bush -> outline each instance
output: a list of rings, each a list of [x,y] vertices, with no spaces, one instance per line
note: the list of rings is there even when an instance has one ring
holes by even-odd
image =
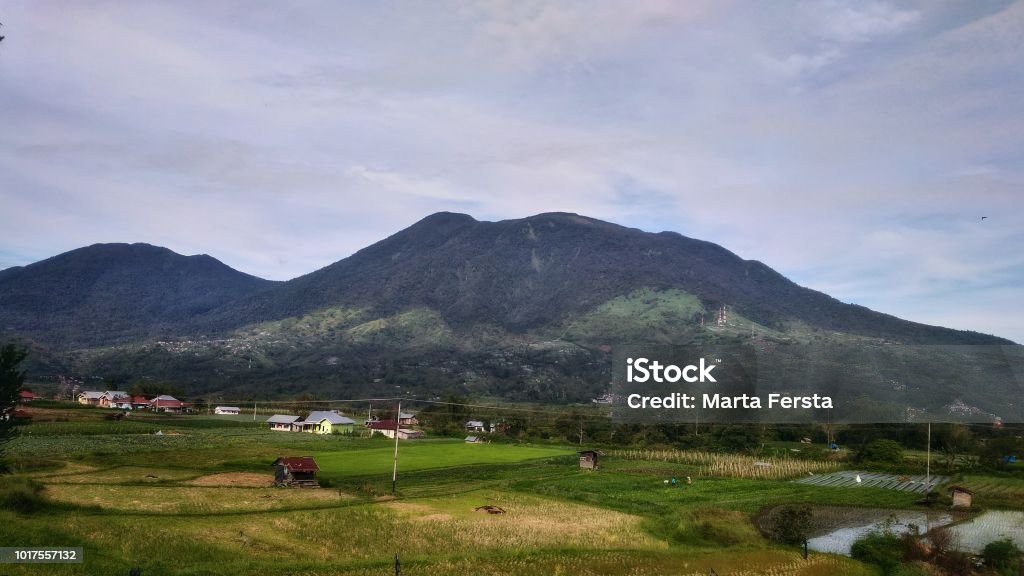
[[[904,544],[898,536],[890,532],[871,532],[855,541],[851,548],[851,556],[856,559],[879,566],[885,575],[895,574],[903,558]]]
[[[656,520],[651,520],[650,529],[661,537],[667,538],[674,544],[717,548],[755,542],[761,539],[753,526],[742,513],[712,508],[700,508],[670,514]]]
[[[773,516],[771,524],[772,532],[778,540],[784,543],[794,545],[800,545],[807,539],[810,531],[813,513],[810,507],[805,505],[788,505],[782,507]]]
[[[948,574],[955,576],[967,576],[971,574],[973,570],[973,563],[970,555],[966,553],[957,551],[949,551],[937,556],[933,561],[934,564],[940,567]]]
[[[882,439],[884,440],[876,440],[866,445],[859,456],[859,459],[863,461],[890,464],[901,464],[903,461],[903,447],[895,441]]]
[[[41,495],[44,485],[29,479],[19,478],[10,480],[0,487],[0,508],[11,510],[21,514],[30,514],[39,512],[47,508],[47,503]]]
[[[986,566],[999,570],[1003,570],[1016,568],[1021,556],[1021,550],[1017,548],[1013,541],[1007,538],[989,543],[983,549],[982,556]]]

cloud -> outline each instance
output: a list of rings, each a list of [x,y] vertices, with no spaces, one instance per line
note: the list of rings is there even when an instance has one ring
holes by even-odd
[[[222,3],[93,3],[87,8],[15,1],[4,10],[6,40],[0,53],[0,203],[13,214],[0,241],[0,265],[20,264],[99,241],[149,241],[185,253],[209,253],[244,271],[283,280],[329,264],[437,210],[466,211],[481,219],[505,219],[553,210],[577,212],[653,231],[668,229],[721,244],[744,257],[761,260],[803,284],[910,319],[992,331],[1024,342],[1022,312],[995,314],[989,302],[1006,302],[1024,279],[1021,269],[1024,179],[1024,76],[1024,3],[844,2],[752,2],[448,2],[444,4],[278,3],[241,9]]]

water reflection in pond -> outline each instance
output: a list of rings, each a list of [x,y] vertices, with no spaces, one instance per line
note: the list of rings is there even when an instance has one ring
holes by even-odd
[[[869,510],[847,509],[848,518],[839,518],[828,531],[816,535],[808,540],[808,548],[815,551],[849,555],[853,542],[872,531],[880,531],[887,528],[894,533],[901,534],[911,531],[911,526],[916,526],[920,533],[949,524],[953,521],[953,517],[947,513],[916,511]],[[819,515],[822,510],[816,509],[814,514]],[[829,510],[834,514],[836,509]]]
[[[1020,548],[1024,548],[1024,512],[1018,511],[989,511],[973,519],[950,528],[959,549],[965,551],[977,553],[981,551],[985,545],[991,542],[1006,538],[1010,539]]]

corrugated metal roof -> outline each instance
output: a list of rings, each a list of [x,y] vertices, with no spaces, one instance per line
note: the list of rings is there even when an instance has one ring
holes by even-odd
[[[332,424],[355,424],[355,421],[349,418],[332,411],[313,411],[306,417],[305,422],[311,424],[317,424],[324,420],[326,420]]]
[[[291,424],[301,419],[301,416],[285,415],[273,415],[265,421],[271,423]]]
[[[314,458],[310,456],[304,456],[302,457],[279,457],[271,466],[276,466],[282,464],[293,472],[314,472],[320,469]]]

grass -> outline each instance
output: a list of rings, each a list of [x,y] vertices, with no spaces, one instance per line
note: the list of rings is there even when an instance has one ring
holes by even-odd
[[[78,505],[93,506],[105,511],[129,514],[138,513],[158,513],[188,515],[202,515],[235,512],[254,512],[283,509],[317,508],[335,506],[347,502],[352,498],[335,490],[296,490],[244,487],[156,486],[142,486],[75,484],[48,484],[44,495],[52,501]]]
[[[544,446],[524,446],[504,444],[468,444],[462,441],[434,440],[401,443],[399,453],[399,470],[404,472],[434,468],[446,468],[479,465],[511,463],[574,454],[570,449]],[[328,478],[370,475],[374,474],[389,475],[393,465],[393,444],[385,446],[345,451],[317,452],[313,453],[321,468],[321,476]]]
[[[47,453],[47,467],[26,467],[1,487],[0,540],[6,545],[59,545],[84,547],[85,565],[5,566],[3,574],[119,574],[138,564],[146,575],[224,576],[248,574],[353,575],[390,573],[395,552],[402,556],[403,573],[432,575],[481,573],[514,576],[538,574],[708,574],[772,574],[779,575],[872,574],[871,569],[850,559],[818,554],[804,562],[795,551],[766,541],[755,529],[750,518],[766,505],[798,502],[890,508],[908,508],[918,496],[887,490],[847,490],[797,484],[786,480],[701,475],[711,464],[698,458],[653,460],[606,457],[599,472],[580,471],[572,447],[498,444],[472,445],[450,440],[407,441],[400,444],[398,499],[388,498],[394,444],[390,440],[278,433],[243,427],[211,419],[198,426],[180,425],[171,417],[160,428],[179,434],[163,436],[116,431],[111,422],[86,422],[94,433],[24,435],[11,444],[11,452],[25,464]],[[332,488],[314,490],[276,489],[259,485],[270,478],[269,462],[281,454],[315,455],[322,469],[319,477]],[[508,513],[490,516],[472,510],[484,504],[501,505]],[[995,485],[1015,495],[1016,485],[998,478]],[[682,481],[675,487],[663,483],[673,475]]]
[[[607,340],[636,341],[658,341],[671,342],[675,338],[691,334],[694,318],[705,311],[699,299],[691,294],[677,289],[659,290],[651,288],[641,288],[626,295],[611,299],[573,322],[567,327],[563,337],[570,340],[589,340],[599,336]],[[613,329],[615,333],[609,333],[609,329]]]
[[[963,475],[950,483],[964,486],[974,491],[973,505],[982,508],[1001,508],[1024,509],[1024,480],[1020,477],[1010,477],[971,475]]]
[[[840,469],[837,462],[768,457],[755,457],[733,454],[726,454],[698,451],[662,450],[613,450],[608,453],[616,457],[631,460],[680,463],[693,465],[692,476],[773,479],[788,479],[805,476],[808,472],[823,472]]]

